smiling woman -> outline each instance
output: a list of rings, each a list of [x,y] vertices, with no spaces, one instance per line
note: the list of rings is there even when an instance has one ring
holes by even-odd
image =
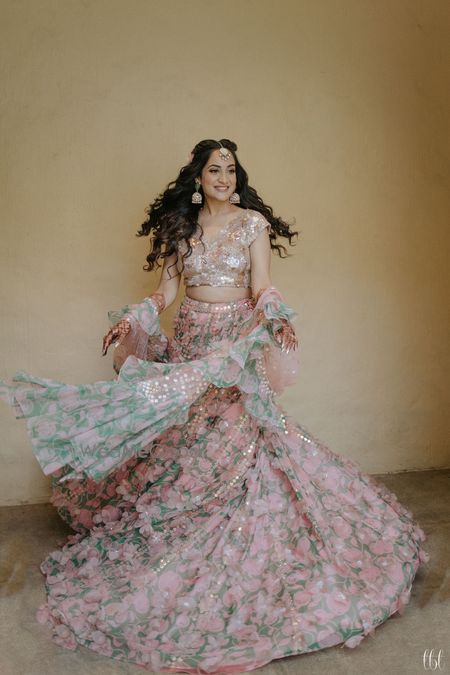
[[[198,181],[202,187],[204,194],[210,197],[214,197],[214,191],[227,195],[235,190],[236,182],[236,167],[234,158],[231,154],[228,162],[222,153],[222,160],[221,164],[215,163],[215,156],[220,154],[220,149],[211,155],[212,159],[202,170],[201,177]],[[234,200],[230,199],[231,203]]]
[[[113,325],[103,340],[104,354],[114,341],[117,379],[74,386],[18,372],[13,383],[0,386],[1,393],[26,421],[33,449],[45,473],[52,475],[53,503],[76,533],[61,550],[52,551],[40,567],[46,578],[47,600],[38,613],[39,620],[52,628],[55,641],[71,650],[82,644],[103,655],[138,664],[147,670],[197,673],[244,672],[285,656],[311,652],[338,644],[353,647],[408,602],[416,571],[429,557],[423,548],[424,532],[390,490],[361,471],[358,464],[334,453],[284,412],[275,397],[297,377],[295,315],[270,280],[270,254],[287,252],[278,239],[292,240],[296,233],[261,200],[237,158],[235,142],[203,140],[194,147],[191,161],[148,209],[148,218],[137,234],[152,237],[146,270],[163,265],[158,290],[148,298],[109,314]],[[158,315],[176,299],[182,275],[187,291],[176,312],[173,338],[162,332]]]

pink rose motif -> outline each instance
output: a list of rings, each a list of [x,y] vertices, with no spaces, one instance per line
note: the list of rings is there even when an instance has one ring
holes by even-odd
[[[141,614],[146,614],[149,610],[149,602],[148,597],[146,591],[142,590],[133,596],[133,605],[137,611]]]
[[[256,591],[260,588],[261,584],[261,582],[259,578],[255,577],[256,578],[244,579],[241,582],[244,592],[248,593],[252,593]]]
[[[232,607],[235,603],[236,601],[235,596],[232,590],[226,590],[224,594],[222,600],[225,607]]]
[[[295,554],[301,558],[306,558],[310,550],[311,546],[309,539],[306,537],[302,537],[298,543],[295,549]]]
[[[116,521],[120,518],[121,512],[116,506],[108,505],[101,510],[101,519],[104,523],[108,523]]]
[[[201,457],[198,461],[198,466],[200,470],[204,472],[208,472],[211,471],[211,461],[207,459]]]
[[[400,583],[404,581],[403,569],[402,564],[394,560],[390,565],[385,568],[386,573],[392,582],[396,583]]]
[[[386,553],[392,553],[393,549],[393,543],[387,540],[386,541],[380,538],[379,540],[369,545],[369,549],[376,555],[382,555]]]
[[[105,643],[107,638],[106,638],[105,634],[98,630],[94,631],[93,631],[91,635],[92,639],[96,644],[101,645]]]
[[[54,423],[44,419],[37,424],[36,423],[35,430],[38,435],[45,438],[49,438],[55,434],[56,430],[56,426]]]
[[[313,476],[319,467],[321,462],[320,458],[317,456],[311,456],[304,460],[303,465],[302,465],[305,472],[311,476]]]
[[[309,605],[311,601],[313,596],[309,592],[302,590],[297,592],[294,596],[295,606],[298,608],[304,607]]]
[[[76,642],[75,638],[73,634],[68,627],[62,624],[58,624],[58,625],[54,627],[54,641],[68,649],[73,650],[76,648]]]
[[[352,529],[350,525],[346,521],[340,517],[333,519],[332,526],[334,530],[338,536],[344,539],[348,538],[352,533]]]
[[[177,616],[175,623],[178,628],[182,628],[183,629],[188,627],[191,621],[190,618],[186,615],[180,614],[182,615]]]
[[[236,631],[235,636],[240,640],[253,642],[253,643],[257,641],[258,637],[256,627],[252,625],[244,625]]]
[[[267,499],[268,503],[269,510],[273,513],[282,512],[286,509],[286,501],[279,495],[275,493],[271,493]]]
[[[338,615],[346,613],[349,609],[351,604],[350,600],[343,592],[338,592],[337,594],[326,596],[326,602],[328,607],[333,615]]]
[[[63,573],[59,573],[59,574],[49,576],[47,580],[47,583],[52,586],[56,584],[58,584],[65,579],[65,575]]]
[[[376,530],[381,531],[385,534],[386,534],[386,530],[381,520],[374,517],[366,517],[365,519],[365,523],[370,527]]]
[[[84,617],[72,617],[71,620],[71,626],[74,631],[79,635],[83,630],[85,627],[85,621]]]
[[[131,487],[130,483],[126,480],[122,480],[118,487],[117,486],[116,491],[117,493],[126,495],[130,491]]]
[[[317,641],[323,649],[327,647],[332,646],[340,642],[342,638],[339,634],[335,632],[331,632],[331,633],[327,630],[323,630],[318,633]]]
[[[372,582],[376,580],[377,580],[380,575],[380,570],[374,565],[373,565],[361,570],[359,577],[360,576],[364,581],[368,582]]]
[[[55,597],[66,595],[67,591],[67,586],[65,582],[59,582],[61,583],[53,584],[52,587],[52,596]]]
[[[361,619],[364,623],[371,623],[373,619],[374,618],[372,613],[369,609],[365,608],[363,608],[359,611],[359,615]]]
[[[102,600],[102,596],[103,597],[101,592],[97,590],[90,590],[83,598],[84,602],[89,603],[98,603]]]
[[[111,603],[105,606],[105,613],[107,617],[113,617],[119,613],[122,609],[122,604],[120,603]]]
[[[336,573],[336,568],[334,564],[330,563],[324,563],[322,567],[322,569],[324,573],[327,577],[331,577],[333,580]]]
[[[264,568],[264,562],[255,558],[247,559],[243,562],[242,568],[244,574],[252,576],[257,576],[259,578]]]
[[[362,553],[360,550],[350,549],[349,550],[345,550],[342,554],[342,556],[347,562],[352,563],[357,565],[358,561],[361,559]]]
[[[223,631],[225,627],[224,621],[218,616],[210,615],[202,615],[197,623],[199,629],[202,631],[219,633]]]
[[[81,510],[78,517],[78,522],[85,527],[92,530],[93,524],[94,526],[92,513],[91,512],[85,510]]]
[[[107,484],[105,491],[106,495],[109,497],[113,497],[116,493],[116,488],[117,488],[116,484],[112,483],[108,485]]]
[[[322,624],[326,624],[332,617],[332,616],[329,611],[325,610],[326,609],[317,608],[314,612],[314,616],[319,623]]]
[[[154,637],[154,639],[157,639],[161,634],[166,632],[168,629],[168,621],[165,619],[161,617],[156,621],[152,621],[152,629]],[[149,634],[149,638],[151,634]]]
[[[180,576],[174,572],[170,570],[162,573],[158,580],[158,586],[161,591],[167,591],[173,594],[179,592],[183,585],[183,582]]]
[[[206,658],[202,660],[202,667],[207,673],[209,669],[210,669],[214,668],[220,661],[222,657],[219,655],[215,656],[213,656]]]
[[[342,480],[342,476],[341,472],[336,468],[332,467],[327,469],[327,475],[323,481],[323,487],[327,489],[335,489],[339,486],[339,482]]]
[[[90,548],[87,551],[86,558],[87,556],[88,561],[97,561],[97,563],[100,559],[100,553],[96,549]]]
[[[197,482],[191,474],[186,473],[182,473],[180,477],[178,478],[177,483],[177,487],[185,489],[189,491],[193,491],[197,485]]]

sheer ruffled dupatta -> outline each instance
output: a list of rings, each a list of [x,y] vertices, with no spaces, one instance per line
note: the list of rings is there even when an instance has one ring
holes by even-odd
[[[132,355],[142,360],[155,361],[168,361],[167,351],[169,339],[161,329],[159,317],[152,302],[147,297],[142,303],[131,305],[126,305],[118,311],[111,311],[107,314],[110,321],[114,326],[120,319],[128,317],[131,327],[130,331],[120,343],[115,347],[113,361],[114,372],[119,373],[120,369],[127,358]]]
[[[245,406],[248,412],[275,429],[283,429],[283,418],[274,397],[295,380],[297,373],[297,352],[282,352],[273,339],[281,319],[293,320],[296,313],[283,302],[279,292],[273,287],[262,293],[250,317],[242,326],[241,336],[236,340],[221,341],[214,350],[197,360],[170,362],[168,354],[169,339],[161,329],[157,312],[148,299],[139,304],[126,306],[117,312],[109,312],[112,323],[125,316],[130,317],[131,331],[115,351],[114,364],[118,379],[79,385],[71,385],[18,372],[11,384],[0,382],[0,396],[15,408],[17,417],[27,417],[27,426],[34,452],[45,474],[50,474],[63,467],[72,467],[61,480],[86,475],[98,481],[131,457],[147,451],[152,441],[167,428],[187,422],[189,406],[212,385],[219,387],[237,386],[244,394]]]

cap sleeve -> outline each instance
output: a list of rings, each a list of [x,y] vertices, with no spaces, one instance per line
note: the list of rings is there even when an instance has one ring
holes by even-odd
[[[270,223],[262,214],[257,211],[252,210],[246,224],[246,228],[245,233],[246,244],[249,246],[265,228],[270,228]]]

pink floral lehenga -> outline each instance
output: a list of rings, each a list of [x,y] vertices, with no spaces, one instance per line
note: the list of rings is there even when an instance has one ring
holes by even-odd
[[[45,473],[52,475],[53,502],[61,515],[77,532],[62,549],[51,552],[40,567],[46,576],[47,602],[38,611],[38,619],[52,627],[55,641],[71,650],[79,643],[103,655],[135,663],[151,671],[179,671],[195,673],[242,672],[282,657],[314,651],[338,644],[353,647],[409,601],[415,571],[430,558],[421,545],[426,535],[391,491],[361,471],[356,463],[332,452],[281,410],[275,395],[295,377],[295,362],[274,347],[273,330],[279,318],[294,316],[275,289],[267,289],[257,301],[241,300],[225,303],[204,303],[185,297],[177,311],[172,339],[163,333],[151,302],[128,306],[110,317],[114,322],[124,314],[132,318],[132,330],[115,354],[117,379],[86,385],[70,385],[18,373],[13,384],[3,384],[2,393],[26,420],[33,449]]]

